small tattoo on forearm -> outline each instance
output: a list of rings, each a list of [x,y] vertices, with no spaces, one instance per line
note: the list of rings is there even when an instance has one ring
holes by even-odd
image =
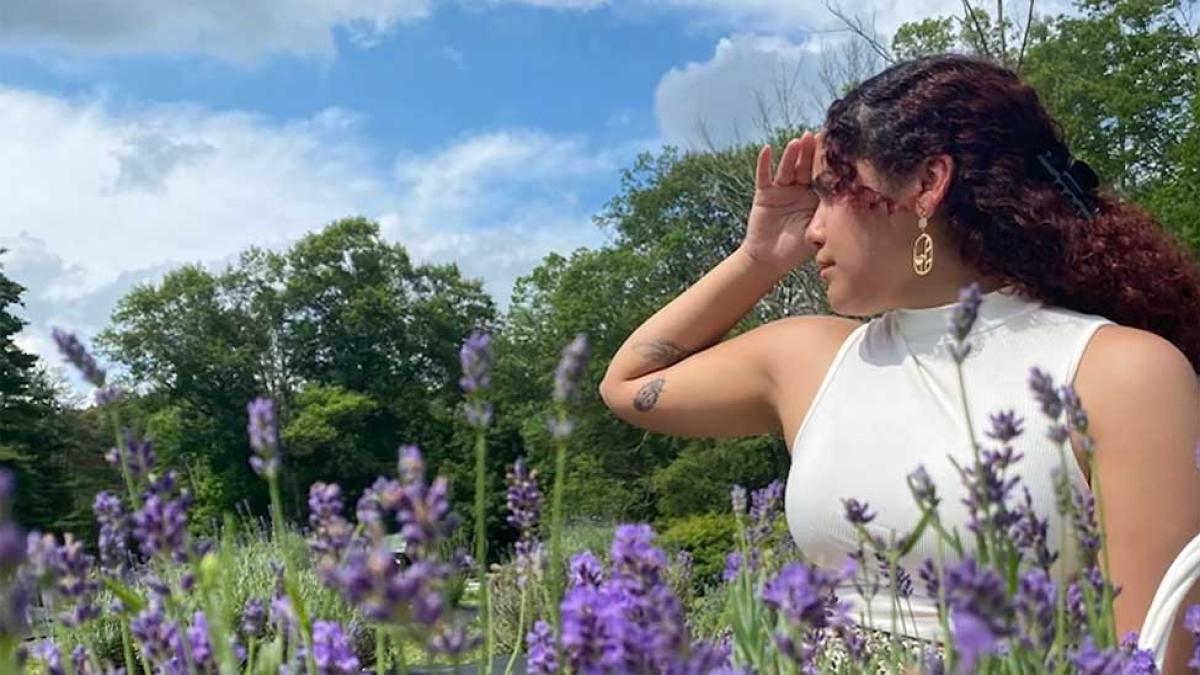
[[[646,412],[653,408],[657,401],[664,387],[665,379],[661,377],[652,380],[643,385],[638,392],[633,402],[635,409],[641,412]]]
[[[670,366],[688,356],[690,351],[666,339],[657,339],[648,343],[639,343],[634,347],[638,353],[656,365]]]

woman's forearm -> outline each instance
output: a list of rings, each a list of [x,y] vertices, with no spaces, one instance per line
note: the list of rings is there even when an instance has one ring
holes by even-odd
[[[685,291],[655,313],[628,337],[614,356],[604,378],[606,382],[627,381],[672,365],[689,355],[719,342],[781,278],[777,272],[756,262],[742,250],[738,249]]]

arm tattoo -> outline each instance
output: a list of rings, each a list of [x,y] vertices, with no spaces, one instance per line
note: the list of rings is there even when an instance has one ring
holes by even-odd
[[[674,364],[687,356],[692,352],[666,339],[657,339],[648,343],[638,343],[634,349],[653,364],[665,367]]]
[[[665,383],[665,378],[659,377],[644,384],[640,389],[635,397],[633,402],[635,409],[641,412],[646,412],[653,408],[657,401]]]

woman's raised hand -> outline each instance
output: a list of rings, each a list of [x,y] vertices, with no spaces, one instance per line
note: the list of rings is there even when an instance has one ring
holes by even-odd
[[[747,225],[747,234],[740,248],[758,264],[768,266],[782,276],[813,256],[815,249],[805,240],[804,233],[817,208],[818,198],[810,184],[818,139],[813,133],[806,131],[800,138],[791,140],[785,148],[777,170],[772,177],[772,147],[768,144],[763,147],[758,157],[755,194]]]

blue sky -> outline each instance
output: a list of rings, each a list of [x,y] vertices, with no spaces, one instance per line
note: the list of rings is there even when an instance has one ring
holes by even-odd
[[[416,260],[455,261],[466,275],[478,277],[503,306],[515,279],[533,269],[546,253],[605,243],[591,219],[618,190],[620,173],[640,151],[657,151],[667,142],[688,150],[759,141],[764,101],[768,118],[817,119],[828,99],[820,70],[838,61],[851,41],[825,3],[784,0],[208,0],[5,0],[0,7],[0,163],[0,245],[5,272],[27,288],[20,345],[57,363],[48,335],[52,325],[76,330],[88,339],[105,326],[114,304],[134,283],[154,281],[175,265],[196,262],[218,270],[249,245],[281,247],[339,217],[361,214],[379,221],[386,239],[404,244]],[[903,21],[961,11],[957,0],[924,0],[901,7],[898,0],[847,0],[838,4],[848,15],[872,19],[883,40]],[[792,91],[789,111],[773,103],[781,86]]]

